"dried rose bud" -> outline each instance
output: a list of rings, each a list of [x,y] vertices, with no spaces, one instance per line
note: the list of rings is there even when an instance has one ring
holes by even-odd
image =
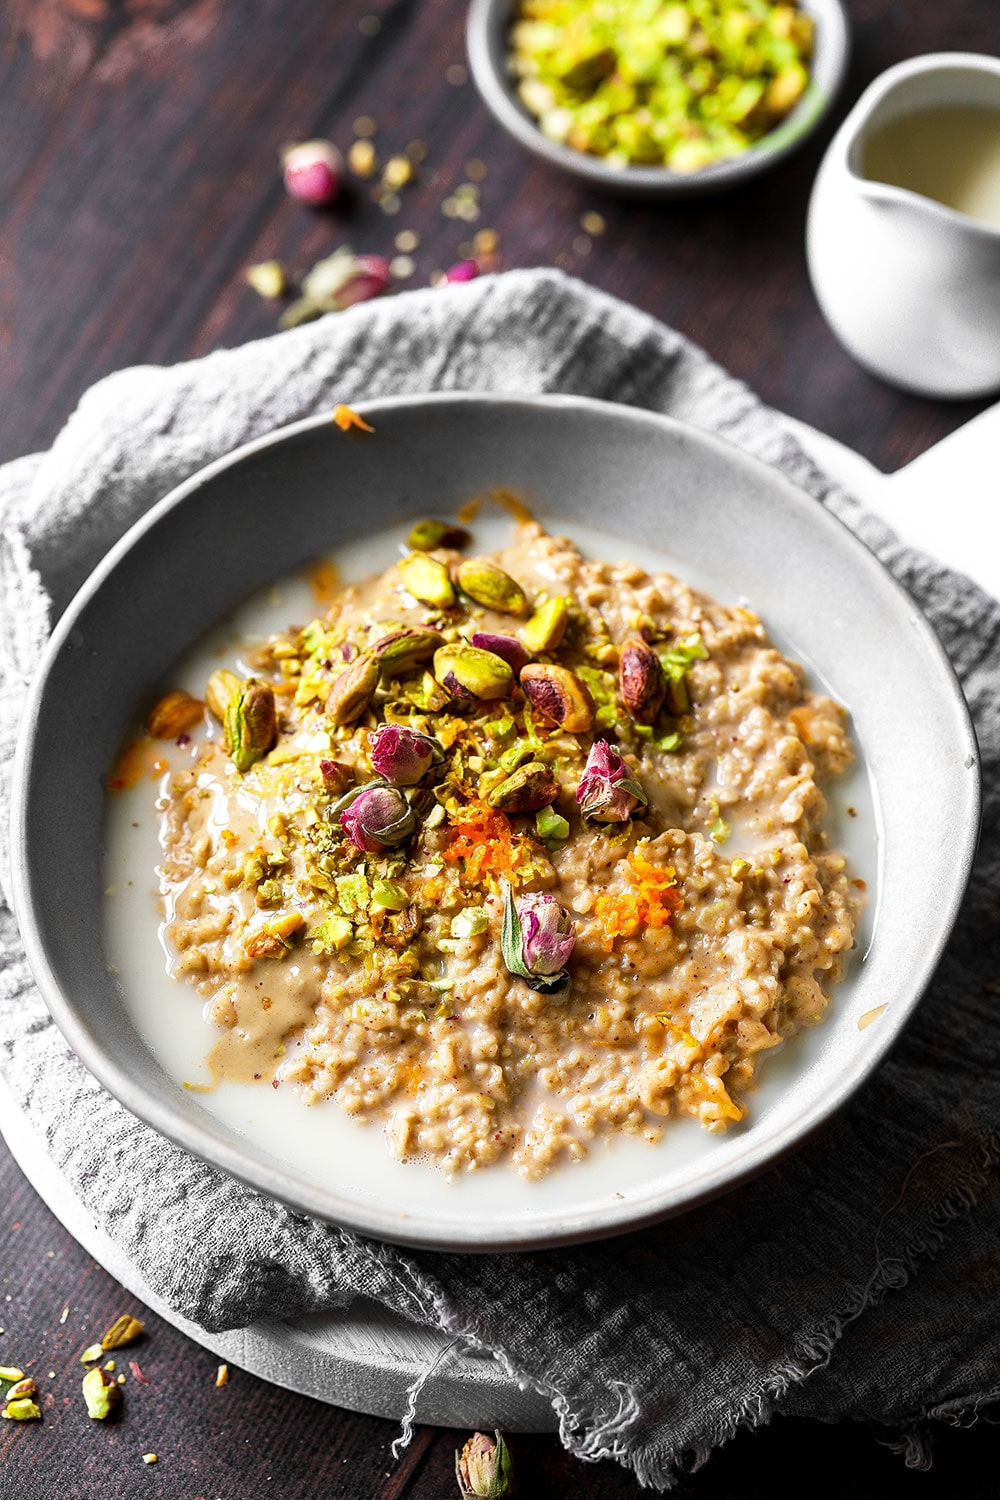
[[[477,278],[480,274],[480,270],[476,261],[471,259],[465,259],[452,266],[444,275],[441,285],[468,282]]]
[[[384,848],[402,843],[413,833],[415,825],[414,814],[402,793],[395,788],[379,782],[369,784],[358,791],[340,814],[339,822],[356,848],[366,852],[381,852]]]
[[[279,321],[279,327],[289,328],[331,312],[337,312],[380,295],[393,283],[387,258],[374,255],[355,255],[349,247],[344,246],[315,264],[302,280],[302,295],[286,309]],[[354,425],[365,426],[359,419]]]
[[[569,978],[566,966],[576,940],[567,910],[549,893],[529,893],[514,899],[509,883],[505,883],[502,934],[502,953],[505,965],[510,972],[525,979],[530,988],[545,994],[563,989]]]
[[[438,741],[429,735],[398,724],[385,723],[370,737],[369,750],[371,762],[377,773],[396,786],[415,786],[431,767],[444,761],[444,750]]]
[[[509,1450],[501,1433],[498,1429],[493,1437],[477,1432],[466,1442],[462,1450],[456,1453],[456,1475],[462,1500],[505,1500],[516,1493],[516,1475]]]
[[[620,754],[605,740],[596,740],[592,746],[577,791],[577,801],[584,817],[606,823],[627,821],[639,807],[646,807],[648,800],[643,789]]]
[[[291,197],[312,206],[318,206],[330,203],[340,195],[344,181],[344,164],[340,153],[331,142],[321,139],[314,139],[287,148],[282,155],[283,178],[286,189]]]
[[[508,663],[516,679],[525,665],[530,661],[530,655],[522,643],[515,637],[487,632],[475,632],[471,637],[471,646],[491,652]]]

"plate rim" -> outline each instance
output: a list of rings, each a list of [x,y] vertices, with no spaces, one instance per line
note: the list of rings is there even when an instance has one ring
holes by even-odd
[[[969,881],[978,844],[981,809],[980,756],[971,717],[957,674],[937,635],[915,601],[844,521],[782,471],[718,434],[666,414],[593,397],[548,393],[435,391],[352,401],[352,408],[375,425],[381,414],[401,409],[456,405],[580,411],[646,426],[715,450],[727,461],[752,468],[800,505],[814,506],[814,519],[854,549],[858,567],[895,595],[943,672],[950,694],[950,722],[963,749],[964,789],[961,835],[952,848],[951,885],[939,908],[942,917],[906,1004],[889,1007],[872,1041],[819,1104],[740,1161],[708,1170],[699,1185],[655,1203],[607,1200],[585,1211],[555,1210],[551,1219],[466,1235],[441,1234],[431,1219],[416,1227],[408,1214],[354,1201],[335,1204],[326,1189],[272,1168],[250,1144],[239,1150],[237,1132],[228,1126],[229,1140],[198,1140],[198,1132],[163,1100],[144,1091],[95,1040],[49,964],[45,935],[37,921],[29,883],[29,762],[49,674],[78,618],[133,546],[219,473],[304,433],[332,426],[328,413],[305,418],[254,438],[207,464],[169,491],[127,530],[89,575],[57,621],[35,673],[20,723],[13,767],[11,806],[12,894],[15,914],[30,969],[52,1017],[80,1061],[124,1108],[167,1139],[253,1189],[323,1221],[395,1244],[416,1248],[477,1253],[536,1250],[608,1238],[632,1232],[692,1210],[732,1190],[786,1158],[842,1108],[884,1061],[925,993],[952,930]]]

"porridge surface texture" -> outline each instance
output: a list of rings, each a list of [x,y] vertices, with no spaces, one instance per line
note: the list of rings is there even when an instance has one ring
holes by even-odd
[[[616,1131],[658,1140],[669,1115],[689,1115],[714,1132],[743,1120],[759,1055],[821,1017],[851,941],[861,898],[842,854],[828,847],[821,787],[852,761],[844,710],[808,689],[801,667],[780,655],[751,611],[722,606],[668,574],[584,558],[573,544],[522,520],[510,547],[485,560],[445,547],[415,553],[364,584],[342,588],[322,617],[253,648],[241,667],[272,694],[277,713],[268,749],[250,746],[239,769],[242,728],[223,701],[245,677],[216,673],[190,767],[166,777],[161,801],[161,896],[174,973],[203,996],[215,1076],[298,1089],[308,1104],[332,1097],[346,1113],[382,1126],[392,1155],[428,1160],[449,1174],[506,1160],[536,1178]],[[375,746],[400,749],[384,725],[408,730],[419,764],[384,780]]]

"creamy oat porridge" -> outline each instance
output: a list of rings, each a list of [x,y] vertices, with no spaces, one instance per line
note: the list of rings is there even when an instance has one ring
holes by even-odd
[[[223,664],[204,685],[207,704],[171,693],[153,711],[151,730],[190,743],[185,763],[163,777],[160,886],[173,973],[204,996],[214,1077],[271,1084],[381,1125],[396,1158],[424,1157],[450,1174],[508,1159],[528,1178],[585,1154],[595,1140],[623,1132],[655,1141],[672,1113],[721,1131],[746,1116],[758,1056],[821,1016],[852,940],[861,889],[825,836],[823,783],[843,772],[852,758],[843,710],[808,690],[801,667],[781,656],[751,611],[721,606],[668,574],[585,559],[573,544],[524,521],[508,547],[485,558],[453,528],[423,531],[409,555],[376,579],[340,590],[324,615]]]

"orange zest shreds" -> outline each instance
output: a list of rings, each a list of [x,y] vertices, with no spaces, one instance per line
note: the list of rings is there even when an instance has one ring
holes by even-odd
[[[115,791],[131,789],[141,780],[147,769],[147,753],[150,743],[148,738],[130,740],[124,747],[113,769],[105,779],[106,788],[110,791]]]
[[[525,868],[531,862],[533,851],[529,840],[513,832],[508,817],[484,803],[474,802],[452,814],[452,823],[456,825],[451,844],[443,852],[443,859],[450,861],[465,860],[465,878],[471,882],[480,883],[489,875],[506,877],[515,885]]]
[[[658,1013],[655,1020],[671,1034],[671,1037],[678,1039],[697,1050],[701,1052],[701,1045],[695,1036],[687,1029],[675,1022],[666,1013]]]
[[[710,1079],[697,1072],[692,1072],[687,1075],[687,1083],[708,1102],[713,1103],[722,1117],[736,1121],[740,1121],[746,1116],[747,1110],[736,1104],[719,1078]]]
[[[329,606],[335,600],[339,587],[339,575],[336,565],[329,559],[318,559],[305,570],[305,577],[315,601],[320,606]]]
[[[605,892],[596,898],[593,910],[605,950],[610,952],[616,938],[633,936],[641,927],[662,928],[668,924],[682,902],[676,887],[676,872],[672,867],[654,865],[634,850],[627,858],[632,883],[629,889],[619,893]]]
[[[223,828],[220,833],[221,840],[225,844],[227,848],[234,848],[239,842],[239,836],[233,831],[227,828]]]
[[[334,423],[343,431],[347,431],[353,427],[372,434],[376,430],[350,407],[343,404],[337,404],[334,408],[332,415]]]
[[[150,768],[151,775],[155,778],[169,770],[169,760],[158,756],[153,761]]]
[[[535,517],[529,507],[514,492],[500,488],[492,490],[492,497],[495,503],[509,514],[517,523],[522,524],[535,521]]]

